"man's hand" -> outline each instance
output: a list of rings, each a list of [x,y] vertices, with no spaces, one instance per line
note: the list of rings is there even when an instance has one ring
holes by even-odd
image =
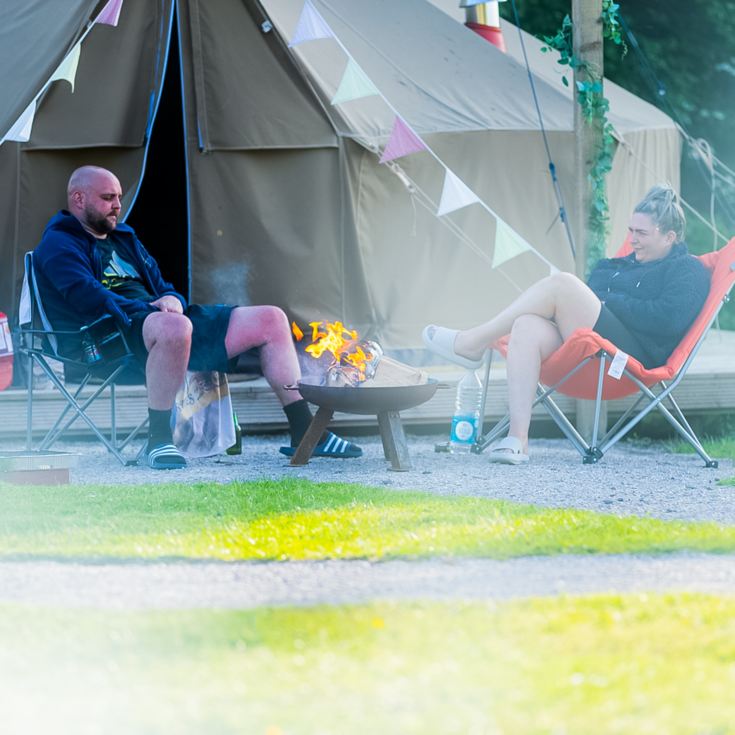
[[[150,305],[164,312],[171,312],[181,314],[183,313],[183,308],[179,299],[171,295],[165,295],[154,301],[150,302]]]

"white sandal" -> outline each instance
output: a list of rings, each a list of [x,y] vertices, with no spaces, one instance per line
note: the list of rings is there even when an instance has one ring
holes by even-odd
[[[508,436],[493,445],[489,453],[489,461],[494,463],[516,465],[526,463],[529,461],[528,455],[523,453],[521,441],[515,437]]]
[[[475,360],[460,355],[455,352],[454,345],[458,330],[451,329],[434,325],[428,325],[423,329],[422,336],[424,343],[429,350],[443,357],[453,363],[469,369],[477,369],[482,366],[484,359],[484,354],[482,358]]]

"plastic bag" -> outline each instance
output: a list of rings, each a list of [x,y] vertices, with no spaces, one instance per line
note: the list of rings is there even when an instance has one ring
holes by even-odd
[[[172,416],[174,445],[186,456],[192,458],[212,456],[224,452],[235,443],[235,431],[233,419],[233,408],[226,374],[213,371],[191,371],[186,374],[184,383],[177,393]]]

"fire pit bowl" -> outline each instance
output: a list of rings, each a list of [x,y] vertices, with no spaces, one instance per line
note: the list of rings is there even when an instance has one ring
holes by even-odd
[[[299,391],[304,399],[318,407],[318,411],[291,460],[292,466],[302,466],[308,462],[323,432],[329,424],[335,411],[364,415],[377,415],[385,457],[391,463],[390,470],[405,471],[412,469],[406,439],[401,422],[399,411],[414,407],[430,400],[441,385],[431,378],[427,383],[401,386],[351,387],[332,387],[301,382],[296,386],[287,386],[287,388]]]
[[[425,383],[418,385],[370,387],[331,387],[299,382],[298,388],[303,398],[314,405],[336,411],[364,415],[375,415],[385,412],[396,412],[417,406],[431,399],[440,385],[434,378]]]

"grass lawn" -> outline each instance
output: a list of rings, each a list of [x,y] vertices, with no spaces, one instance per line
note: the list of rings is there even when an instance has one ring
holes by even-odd
[[[729,459],[735,458],[735,437],[729,436],[721,436],[717,437],[710,437],[700,438],[702,445],[710,456],[714,458]],[[672,451],[679,453],[694,454],[695,450],[691,445],[684,441],[677,440],[667,443],[667,447]]]
[[[576,553],[668,552],[685,549],[718,552],[735,551],[735,528],[709,523],[685,523],[633,517],[621,517],[571,509],[552,509],[479,498],[430,496],[425,493],[393,491],[346,484],[319,484],[292,478],[284,481],[194,485],[18,487],[0,484],[0,556],[151,558],[171,557],[231,560],[422,557],[459,555],[504,558],[516,556]]]
[[[545,598],[507,603],[399,603],[333,607],[265,609],[250,611],[109,612],[0,606],[0,690],[4,733],[141,733],[283,735],[437,735],[563,733],[567,735],[735,733],[735,598],[679,594]]]

